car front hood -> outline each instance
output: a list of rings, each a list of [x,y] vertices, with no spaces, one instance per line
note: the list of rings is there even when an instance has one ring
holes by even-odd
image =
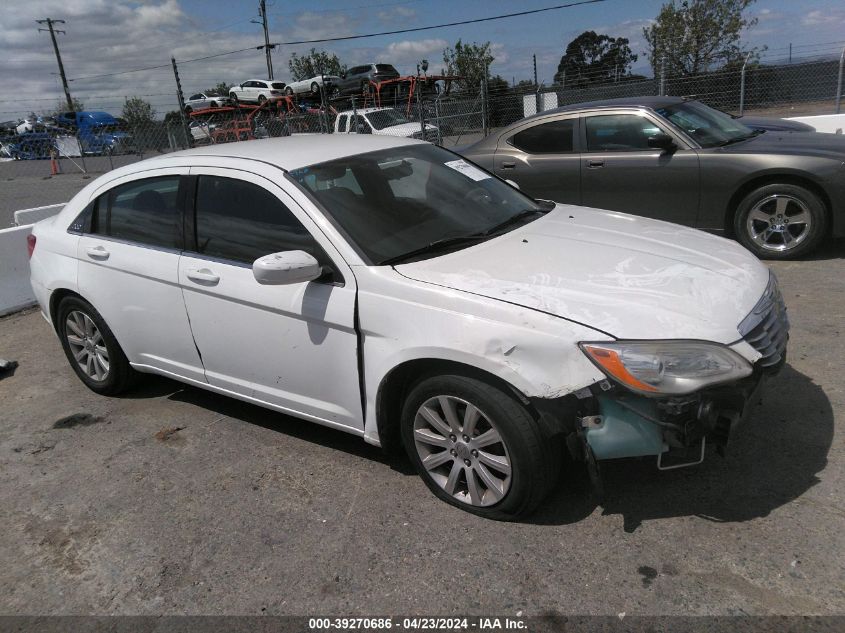
[[[376,135],[384,135],[400,137],[409,137],[416,133],[421,132],[421,126],[417,121],[393,126],[389,126],[373,132]],[[426,131],[435,131],[437,128],[431,124],[426,124]]]
[[[845,160],[845,137],[841,135],[815,132],[775,131],[768,131],[749,140],[726,146],[722,149],[727,153],[763,153],[786,154],[800,156],[817,156],[831,158],[838,160]]]
[[[731,344],[741,338],[736,326],[751,310],[767,287],[769,269],[737,243],[690,228],[624,214],[568,205],[559,205],[545,216],[504,235],[463,250],[422,261],[396,266],[397,272],[409,278],[483,296],[559,316],[618,338],[637,339],[699,339]]]

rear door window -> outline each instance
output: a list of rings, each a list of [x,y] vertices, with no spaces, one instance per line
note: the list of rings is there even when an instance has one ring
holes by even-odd
[[[116,187],[99,198],[92,222],[91,232],[97,234],[148,246],[170,248],[179,248],[181,244],[180,234],[181,220],[179,209],[179,176],[166,176],[135,181]]]
[[[562,153],[572,153],[574,148],[574,137],[577,119],[570,118],[539,124],[523,130],[511,137],[508,142],[515,147],[531,154]]]

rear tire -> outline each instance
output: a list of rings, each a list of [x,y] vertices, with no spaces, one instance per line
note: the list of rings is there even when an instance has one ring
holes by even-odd
[[[233,105],[237,106],[238,104],[238,97],[236,93],[232,92],[229,95]]]
[[[825,204],[815,193],[801,186],[783,183],[762,186],[748,194],[738,205],[734,218],[734,232],[739,242],[759,258],[777,260],[800,258],[810,253],[820,245],[827,233],[827,216]]]
[[[259,95],[257,100],[259,105],[263,105],[266,103],[267,99],[267,97],[263,95]]]
[[[102,317],[91,304],[76,296],[68,296],[61,301],[56,311],[56,326],[64,352],[72,368],[83,383],[94,392],[102,395],[115,396],[125,391],[136,381],[138,374],[132,368],[112,332]]]
[[[318,95],[320,91],[319,86],[316,82],[312,82],[311,87],[311,91],[313,95]]]
[[[529,410],[508,393],[498,387],[478,379],[459,375],[444,375],[425,378],[412,387],[405,400],[400,423],[403,445],[418,473],[432,492],[442,500],[461,509],[483,517],[499,520],[514,520],[533,511],[543,500],[557,481],[563,455],[552,448],[558,445],[548,440]]]

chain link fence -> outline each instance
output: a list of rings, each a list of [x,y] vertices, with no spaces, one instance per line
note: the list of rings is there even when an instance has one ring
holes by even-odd
[[[840,110],[844,56],[838,60],[814,60],[778,65],[750,64],[695,76],[673,77],[659,72],[655,78],[617,78],[612,81],[600,81],[595,77],[563,78],[560,85],[535,89],[517,89],[496,83],[494,88],[483,82],[474,90],[406,94],[399,90],[383,94],[370,93],[331,101],[323,94],[305,101],[289,97],[259,106],[237,106],[211,109],[141,124],[114,119],[112,123],[90,126],[64,126],[35,118],[6,123],[0,131],[0,180],[32,175],[44,178],[63,173],[98,174],[145,158],[187,148],[292,135],[334,133],[387,135],[423,139],[450,148],[471,144],[493,131],[534,113],[576,103],[615,98],[660,95],[695,97],[716,108],[735,114],[761,114],[771,116],[793,116],[831,113]]]

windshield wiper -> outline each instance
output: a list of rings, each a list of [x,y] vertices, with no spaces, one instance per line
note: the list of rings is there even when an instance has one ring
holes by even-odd
[[[464,244],[478,242],[486,240],[489,236],[482,233],[461,236],[442,238],[434,241],[426,245],[408,252],[382,260],[378,265],[390,265],[402,263],[417,256],[439,251]]]
[[[765,130],[761,130],[757,129],[759,130],[755,130],[750,134],[729,139],[718,144],[719,147],[723,147],[728,145],[733,144],[751,139],[764,133]]]
[[[438,239],[426,245],[403,254],[388,258],[379,262],[379,265],[390,265],[404,262],[417,256],[439,251],[455,246],[484,241],[493,237],[499,232],[508,227],[521,221],[530,216],[548,213],[541,209],[526,209],[500,223],[481,232]]]
[[[528,217],[538,214],[546,214],[549,210],[540,208],[538,209],[526,209],[514,215],[500,223],[488,228],[479,235],[490,236],[512,225],[520,222]]]

